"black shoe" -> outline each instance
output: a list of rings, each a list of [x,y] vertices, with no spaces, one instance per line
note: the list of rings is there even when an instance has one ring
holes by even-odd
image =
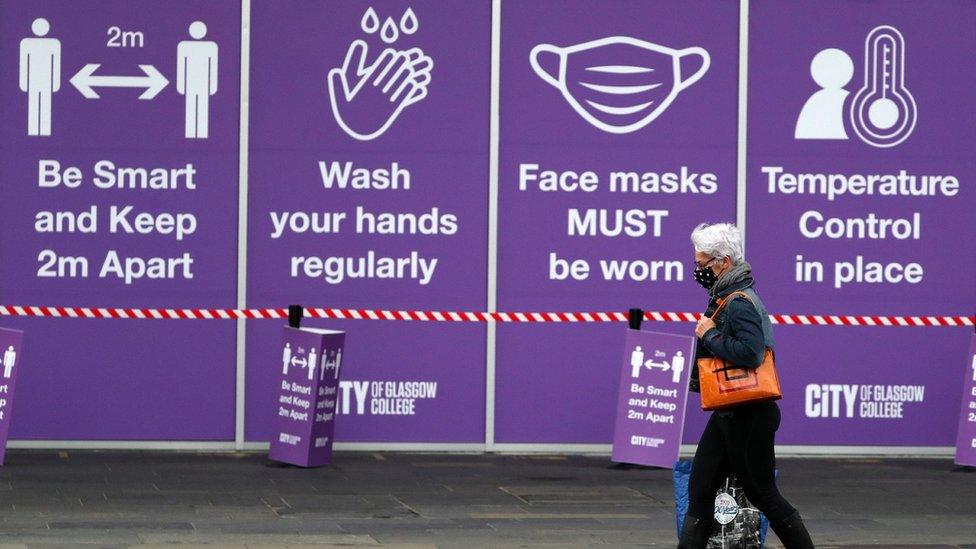
[[[794,512],[792,515],[782,521],[769,524],[786,549],[815,549],[814,545],[808,532],[800,516],[799,512]]]
[[[705,520],[686,515],[683,524],[681,536],[678,545],[678,549],[705,549],[711,533],[712,522],[711,517]]]

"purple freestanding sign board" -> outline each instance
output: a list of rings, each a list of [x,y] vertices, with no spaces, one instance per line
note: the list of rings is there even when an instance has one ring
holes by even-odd
[[[7,304],[101,307],[225,308],[235,306],[239,117],[240,4],[210,0],[132,2],[115,0],[87,3],[46,0],[6,0],[0,6],[0,169],[4,175],[0,215],[0,302]],[[14,319],[12,325],[46,337],[30,358],[39,367],[27,369],[19,379],[18,418],[10,437],[23,439],[228,440],[234,436],[234,325],[222,322],[170,322],[40,319]]]
[[[420,310],[483,310],[486,306],[490,2],[424,0],[409,2],[255,2],[252,6],[251,54],[248,305],[282,307],[290,303],[336,308]],[[338,438],[343,441],[475,443],[484,441],[485,327],[477,324],[347,321],[329,323],[366,343],[351,348],[340,387]],[[253,441],[269,440],[273,429],[266,412],[278,374],[273,368],[279,334],[276,326],[248,325],[246,439]]]
[[[22,347],[23,331],[0,328],[0,466],[4,465],[4,460],[11,419],[17,373],[22,367]]]
[[[657,310],[697,310],[706,296],[691,277],[693,250],[688,236],[699,222],[735,220],[738,8],[737,2],[642,2],[571,0],[502,3],[498,272],[498,308],[507,311],[623,311],[635,306]],[[608,349],[618,349],[620,325],[571,324],[498,325],[496,439],[500,443],[608,443],[612,437],[619,364],[606,358]],[[683,323],[659,329],[689,334],[692,327]],[[586,407],[580,408],[580,395],[586,394]]]
[[[964,390],[962,397],[960,416],[956,441],[955,463],[962,465],[976,466],[976,336],[972,336],[969,352],[966,358],[966,365],[963,384]]]
[[[971,2],[791,2],[786,10],[781,2],[756,0],[750,6],[747,248],[764,300],[772,312],[850,315],[969,315],[976,300],[976,232],[972,230],[975,125],[971,116],[976,78],[970,54],[976,47],[976,5]],[[788,444],[950,446],[955,438],[956,400],[959,370],[951,367],[964,352],[970,330],[964,328],[776,327],[778,367],[783,387],[783,425],[776,442]]]
[[[693,337],[645,331],[627,330],[624,347],[613,441],[612,460],[616,462],[671,468],[679,457],[688,391],[689,372],[693,362]]]
[[[285,327],[280,347],[280,373],[274,410],[274,431],[270,441],[270,459],[306,467],[327,465],[331,459],[339,378],[343,355],[345,334],[339,331],[308,328]]]

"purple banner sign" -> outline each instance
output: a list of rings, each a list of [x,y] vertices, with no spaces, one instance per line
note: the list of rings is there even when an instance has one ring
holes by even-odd
[[[23,359],[21,351],[22,347],[23,331],[0,328],[0,467],[4,464],[5,451],[11,422],[11,417],[14,399],[14,391],[18,371],[22,369]]]
[[[693,337],[645,331],[627,330],[625,341],[613,442],[612,461],[671,468],[679,457],[688,391],[689,370],[693,365]]]
[[[648,2],[577,0],[502,3],[501,37],[498,310],[531,311],[626,310],[631,307],[659,310],[693,310],[706,299],[692,277],[691,231],[700,222],[735,220],[738,40],[738,5],[734,2]],[[496,441],[507,443],[607,443],[612,439],[619,364],[605,357],[619,345],[619,325],[499,325],[497,338]],[[690,334],[690,326],[676,325],[661,330]],[[576,395],[587,394],[587,413],[581,413]]]
[[[280,354],[281,373],[276,392],[277,397],[273,424],[275,433],[270,442],[270,459],[306,467],[315,467],[328,464],[331,459],[340,368],[342,363],[345,334],[338,331],[307,328],[298,329],[286,327],[283,332]]]
[[[847,315],[971,315],[976,292],[972,277],[976,264],[976,237],[971,225],[975,169],[971,144],[976,141],[976,126],[959,112],[970,112],[976,73],[964,69],[976,44],[971,28],[976,21],[976,3],[960,1],[918,3],[818,1],[792,2],[786,10],[780,1],[756,0],[750,6],[747,251],[763,297],[771,312]],[[777,442],[787,444],[948,446],[954,441],[955,400],[939,397],[958,391],[957,370],[938,366],[957,363],[969,339],[968,329],[835,328],[777,326],[777,364],[783,386],[783,424]]]
[[[48,0],[14,1],[0,3],[0,170],[4,175],[4,199],[0,201],[0,299],[6,304],[102,307],[214,308],[235,306],[239,117],[240,5],[213,0],[138,2],[107,0],[93,4]],[[228,323],[152,322],[40,319],[16,319],[12,325],[47,337],[30,358],[43,368],[28,368],[20,378],[18,421],[11,432],[11,438],[70,440],[231,440],[234,435],[234,326]]]
[[[490,3],[459,0],[319,3],[291,0],[252,4],[248,272],[248,306],[284,306],[289,304],[358,309],[484,310],[486,301]],[[340,387],[338,436],[339,441],[476,443],[484,441],[485,329],[483,325],[368,322],[329,322],[365,343],[351,348]],[[267,440],[274,434],[266,412],[278,372],[267,367],[277,359],[277,327],[251,323],[247,332],[247,441]]]
[[[966,358],[966,365],[963,384],[964,390],[962,397],[960,417],[956,442],[955,463],[962,465],[976,466],[976,336],[973,336],[968,354]]]

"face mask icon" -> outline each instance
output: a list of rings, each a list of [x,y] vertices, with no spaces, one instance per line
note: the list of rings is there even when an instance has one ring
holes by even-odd
[[[538,45],[530,52],[530,63],[538,76],[557,89],[580,116],[596,127],[609,133],[622,134],[633,132],[646,126],[663,113],[672,103],[679,93],[701,79],[709,68],[710,58],[707,51],[697,46],[678,50],[629,37],[614,36],[566,47],[543,44]],[[689,66],[698,68],[692,71]]]

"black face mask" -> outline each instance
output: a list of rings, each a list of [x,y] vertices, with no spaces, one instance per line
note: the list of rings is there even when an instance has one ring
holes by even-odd
[[[718,280],[718,276],[714,273],[710,267],[697,267],[693,273],[694,278],[701,286],[707,290],[712,288]]]

